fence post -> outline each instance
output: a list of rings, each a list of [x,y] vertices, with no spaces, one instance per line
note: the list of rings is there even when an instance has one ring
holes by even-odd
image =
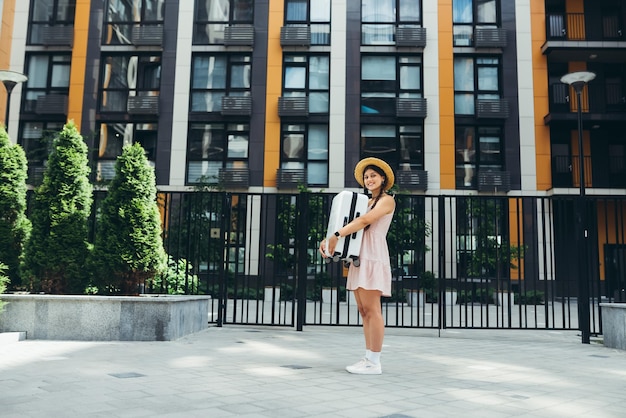
[[[445,245],[445,232],[446,234],[445,223],[446,219],[445,212],[445,196],[438,196],[438,234],[439,246],[438,250],[439,276],[437,292],[438,292],[438,333],[440,337],[441,329],[445,328],[446,317],[446,313],[444,299],[446,274]]]
[[[308,262],[307,246],[308,242],[308,222],[309,218],[308,211],[309,193],[306,191],[301,191],[297,197],[297,223],[296,227],[297,263],[296,297],[297,299],[297,331],[302,331],[305,320],[306,311],[307,266]]]
[[[228,234],[228,230],[230,214],[229,193],[221,193],[222,199],[220,235],[219,243],[221,247],[220,252],[219,294],[217,326],[222,327],[225,318],[226,310],[227,292],[228,290],[226,284],[228,261],[226,258],[228,253],[225,248],[227,244]]]

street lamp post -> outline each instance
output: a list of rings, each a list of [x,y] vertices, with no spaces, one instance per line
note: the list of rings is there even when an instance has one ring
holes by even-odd
[[[10,101],[11,93],[14,87],[18,84],[27,81],[27,76],[21,73],[7,70],[0,70],[0,80],[4,85],[7,92],[6,110],[4,124],[5,124],[5,128],[8,132],[8,126],[10,111]]]
[[[579,290],[578,305],[578,319],[582,337],[582,344],[590,344],[590,315],[589,304],[590,300],[589,295],[589,272],[587,259],[588,255],[588,237],[586,206],[585,177],[583,143],[582,104],[581,96],[584,86],[596,77],[593,72],[581,71],[567,74],[560,78],[561,82],[569,85],[575,90],[577,102],[577,109],[579,164],[579,197],[576,209],[577,220],[576,235],[575,241],[578,245],[578,286]]]

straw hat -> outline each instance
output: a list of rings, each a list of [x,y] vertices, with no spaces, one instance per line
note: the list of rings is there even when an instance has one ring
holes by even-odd
[[[354,171],[354,175],[356,180],[360,185],[364,187],[364,172],[367,167],[372,165],[378,167],[383,171],[386,178],[384,189],[386,191],[393,187],[395,178],[392,168],[384,161],[378,158],[373,157],[369,157],[363,159],[357,163]]]

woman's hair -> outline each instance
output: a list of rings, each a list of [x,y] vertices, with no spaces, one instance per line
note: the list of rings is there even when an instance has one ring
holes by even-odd
[[[372,205],[370,210],[374,208],[378,202],[381,196],[384,192],[384,186],[387,179],[385,172],[379,167],[375,165],[367,165],[363,171],[363,175],[365,175],[365,172],[369,169],[371,169],[376,172],[384,178],[384,179],[381,186],[381,191],[375,199]],[[365,230],[369,229],[370,225],[368,225],[363,229]],[[364,186],[364,189],[367,194],[367,187]]]

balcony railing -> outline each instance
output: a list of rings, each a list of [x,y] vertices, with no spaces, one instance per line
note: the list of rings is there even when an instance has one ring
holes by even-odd
[[[297,117],[308,116],[309,112],[308,97],[279,97],[278,106],[278,113],[280,117],[288,117],[292,116]]]
[[[285,26],[281,27],[280,36],[280,42],[281,46],[311,46],[311,31],[310,26],[306,25],[300,25],[298,26]]]
[[[68,99],[67,95],[55,94],[45,94],[47,95],[42,95],[37,98],[35,109],[35,113],[42,115],[45,114],[67,114],[67,107]]]
[[[508,171],[490,170],[479,170],[478,175],[478,191],[495,192],[509,192],[511,188],[510,179],[510,174]]]
[[[246,167],[245,169],[239,168],[223,168],[219,170],[218,178],[219,176],[219,182],[222,186],[230,188],[247,188],[249,185],[249,171]]]
[[[399,187],[410,190],[427,190],[428,184],[428,172],[424,170],[397,170],[396,180]]]
[[[224,96],[222,99],[222,107],[221,114],[223,115],[246,116],[250,116],[252,112],[252,98],[249,96]]]
[[[227,26],[224,30],[224,46],[252,46],[254,43],[254,29],[253,25],[245,25],[231,25]]]
[[[423,98],[396,98],[396,115],[397,117],[426,118],[427,114],[427,99]]]
[[[595,18],[587,17],[582,13],[566,13],[558,14],[551,13],[546,15],[546,36],[548,40],[585,41],[602,41],[619,40],[623,39],[623,33],[624,29],[621,17],[617,15],[606,15]]]
[[[132,31],[132,43],[137,46],[161,46],[163,43],[163,38],[164,32],[163,25],[138,24],[133,26]]]
[[[565,188],[580,187],[580,173],[579,169],[580,165],[578,156],[552,156],[552,183],[554,188]],[[602,187],[600,184],[593,185],[592,178],[592,164],[591,157],[585,155],[584,160],[584,175],[585,187]]]
[[[419,47],[424,48],[426,45],[426,28],[408,27],[403,27],[401,26],[396,28],[395,38],[395,42],[397,47]]]
[[[507,100],[503,99],[476,99],[476,117],[482,119],[505,119],[509,117],[509,105]]]
[[[581,111],[584,113],[591,113],[602,114],[602,117],[618,118],[620,120],[626,120],[626,91],[624,88],[626,85],[626,80],[614,78],[613,79],[595,80],[588,85],[584,87],[581,96]],[[578,105],[576,95],[573,89],[567,85],[559,82],[554,82],[549,88],[550,112],[552,116],[565,114],[576,113]]]
[[[143,95],[141,96],[129,96],[127,103],[127,110],[129,114],[158,115],[159,111],[159,96],[149,95]]]
[[[55,26],[46,26],[42,27],[42,44],[46,46],[73,46],[74,30],[74,25],[65,26],[57,25]]]
[[[477,48],[502,48],[506,47],[507,43],[507,33],[505,29],[501,28],[476,28],[474,36],[474,46]]]
[[[300,184],[307,185],[307,174],[305,169],[290,169],[278,168],[277,173],[276,182],[277,188],[290,189],[295,189]]]

